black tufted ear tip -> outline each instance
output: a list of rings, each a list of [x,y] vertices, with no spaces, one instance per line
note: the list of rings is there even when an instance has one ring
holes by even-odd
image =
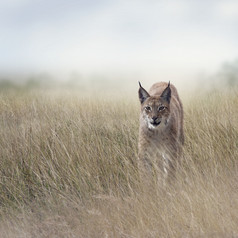
[[[149,93],[142,87],[140,82],[138,82],[140,87],[138,92],[140,103],[141,101],[141,105],[148,97],[150,97]]]
[[[165,89],[161,95],[161,99],[162,98],[169,103],[170,103],[171,98],[171,94],[170,81],[169,81],[168,85]]]

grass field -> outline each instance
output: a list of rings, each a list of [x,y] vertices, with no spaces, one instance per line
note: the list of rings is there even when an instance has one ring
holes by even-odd
[[[185,144],[183,158],[174,184],[163,186],[139,176],[137,165],[137,152],[139,105],[137,94],[128,96],[99,95],[95,97],[77,92],[46,92],[34,90],[27,92],[15,91],[1,92],[0,97],[0,237],[106,237],[142,237],[194,237],[234,238],[238,236],[238,91],[234,89],[217,92],[201,93],[187,99],[182,98],[185,112]]]

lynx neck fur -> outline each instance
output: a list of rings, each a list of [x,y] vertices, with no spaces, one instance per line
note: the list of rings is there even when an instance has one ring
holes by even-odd
[[[140,84],[139,92],[139,99],[141,103],[140,123],[139,134],[139,164],[148,171],[156,167],[164,174],[169,175],[173,175],[178,161],[181,154],[182,146],[184,143],[183,120],[183,107],[176,89],[172,84],[163,82],[153,84],[148,93]]]

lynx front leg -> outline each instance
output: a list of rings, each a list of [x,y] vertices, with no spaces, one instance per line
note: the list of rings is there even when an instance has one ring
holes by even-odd
[[[169,161],[166,155],[164,153],[162,154],[163,162],[163,167],[164,177],[166,180],[168,176],[169,162]]]
[[[176,169],[176,160],[174,160],[174,158],[165,153],[162,154],[163,162],[163,172],[164,172],[163,174],[164,180],[169,182],[169,183],[173,181],[175,177]]]
[[[145,157],[139,157],[139,170],[142,171],[147,174],[152,174],[152,169],[153,165],[151,161],[151,160],[144,156]]]

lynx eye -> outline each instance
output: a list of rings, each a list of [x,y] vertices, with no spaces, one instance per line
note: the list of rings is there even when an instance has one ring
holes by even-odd
[[[165,108],[165,106],[161,106],[157,109],[160,111],[163,111]]]
[[[146,111],[151,111],[153,109],[149,106],[147,106],[145,107]]]

